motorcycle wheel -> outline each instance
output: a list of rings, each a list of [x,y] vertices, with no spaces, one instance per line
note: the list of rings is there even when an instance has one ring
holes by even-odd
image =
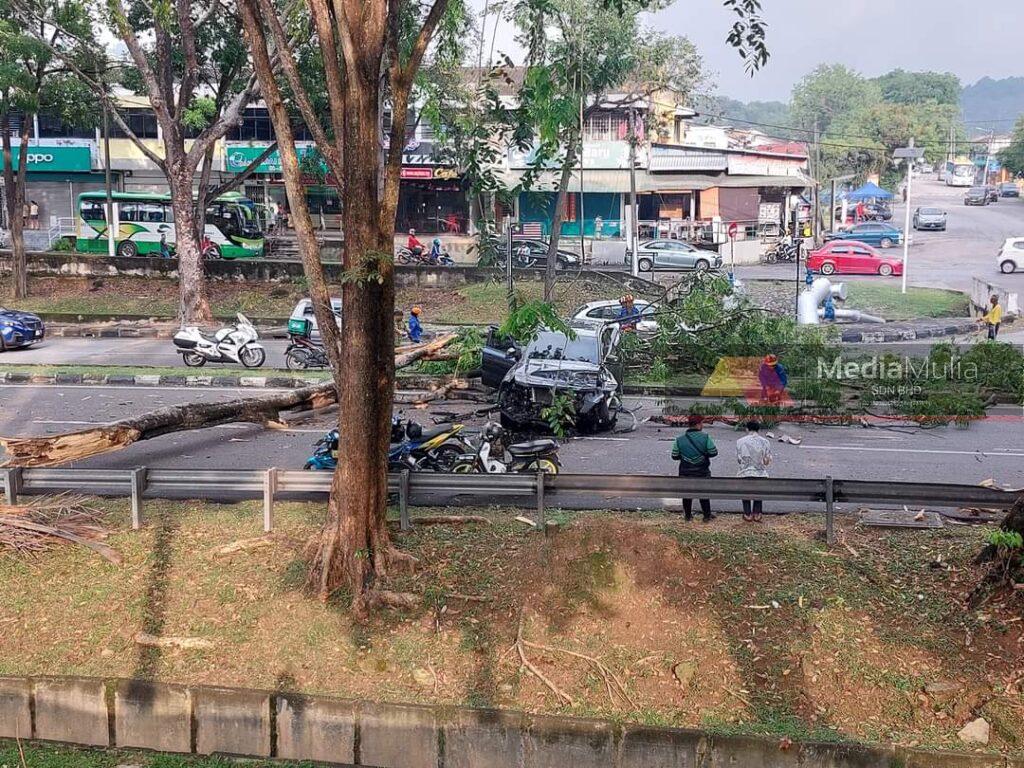
[[[453,266],[455,263],[453,259],[446,255],[439,258],[439,263],[444,266]]]
[[[314,468],[314,463],[311,461],[306,461],[304,465],[303,466],[303,470],[313,470]]]
[[[310,366],[309,354],[305,349],[299,348],[295,348],[287,351],[285,356],[286,368],[290,370],[307,370]]]
[[[559,473],[559,468],[556,463],[548,459],[540,459],[528,465],[527,470],[534,472],[541,472],[545,474],[549,474],[554,475]]]
[[[459,461],[453,466],[451,470],[453,474],[471,474],[476,471],[474,463],[466,461]]]
[[[432,452],[432,462],[438,472],[452,472],[454,466],[463,452],[462,448],[456,445],[450,444],[443,444]]]
[[[240,350],[239,355],[240,362],[247,368],[254,368],[262,366],[265,362],[266,356],[265,350],[261,347],[248,346]]]
[[[409,264],[412,260],[412,254],[408,249],[403,249],[398,252],[397,256],[397,260],[402,264]]]
[[[183,361],[187,367],[201,367],[205,365],[206,361],[206,357],[194,352],[185,352],[183,355]]]

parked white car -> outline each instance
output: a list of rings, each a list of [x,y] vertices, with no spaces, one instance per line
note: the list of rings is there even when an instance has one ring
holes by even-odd
[[[617,300],[602,300],[588,303],[578,308],[570,317],[570,321],[574,326],[587,327],[594,327],[615,321],[619,318],[620,305]],[[637,324],[637,331],[641,333],[655,333],[658,328],[658,321],[652,316],[657,310],[657,306],[643,300],[635,300],[634,305],[642,317]]]
[[[1010,274],[1019,269],[1024,269],[1024,237],[1015,237],[1006,239],[997,256],[997,263],[1001,272],[1005,274]]]

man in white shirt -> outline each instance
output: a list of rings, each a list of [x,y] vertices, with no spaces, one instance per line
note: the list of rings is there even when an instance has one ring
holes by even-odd
[[[746,423],[747,434],[738,440],[736,444],[737,459],[739,467],[738,477],[768,477],[768,467],[772,460],[770,443],[766,438],[759,434],[760,428],[759,422],[752,420]],[[755,500],[743,499],[743,520],[750,522],[760,522],[764,503],[759,499]]]

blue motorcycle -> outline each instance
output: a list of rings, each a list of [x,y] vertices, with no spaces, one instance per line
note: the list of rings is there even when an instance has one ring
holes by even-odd
[[[403,469],[450,472],[458,458],[471,448],[460,434],[464,428],[462,424],[445,426],[425,431],[415,422],[405,422],[393,417],[389,455],[389,471],[399,471]],[[337,465],[340,436],[337,429],[332,429],[315,443],[313,453],[305,462],[304,469],[333,471]]]

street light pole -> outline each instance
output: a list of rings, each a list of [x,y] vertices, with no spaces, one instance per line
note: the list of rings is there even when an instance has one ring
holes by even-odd
[[[904,159],[907,163],[905,224],[903,236],[902,293],[906,295],[907,287],[910,230],[911,214],[911,189],[914,161],[923,156],[924,151],[914,147],[914,138],[912,137],[907,148],[898,148],[894,153],[894,160]]]

